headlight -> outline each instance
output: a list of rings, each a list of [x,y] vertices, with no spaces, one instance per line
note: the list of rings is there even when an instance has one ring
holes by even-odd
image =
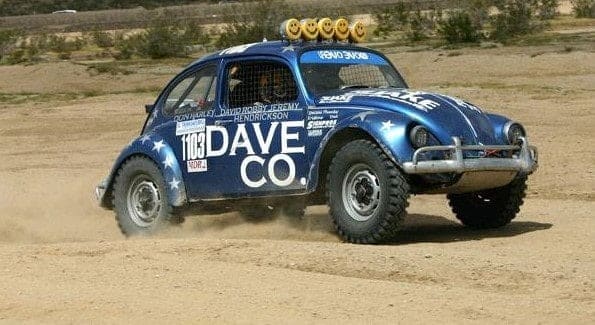
[[[509,122],[504,126],[504,130],[503,130],[509,144],[516,145],[521,143],[521,138],[526,136],[526,134],[524,128],[519,123],[513,122]]]
[[[426,146],[428,142],[429,136],[428,132],[426,128],[420,125],[418,125],[411,129],[410,136],[410,140],[413,147],[417,149]]]

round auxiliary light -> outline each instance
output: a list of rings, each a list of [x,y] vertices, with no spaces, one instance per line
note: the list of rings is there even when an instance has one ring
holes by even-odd
[[[280,33],[283,39],[286,39],[290,41],[294,41],[300,39],[302,31],[300,22],[296,19],[293,18],[283,21],[280,27]]]
[[[526,135],[524,128],[519,123],[513,122],[508,122],[504,127],[504,134],[506,135],[508,143],[513,145],[517,145],[521,143],[521,138],[525,137]]]
[[[411,129],[410,135],[410,139],[412,146],[416,149],[426,146],[428,142],[429,136],[429,134],[426,128],[420,125],[418,125]]]
[[[301,35],[304,40],[309,41],[317,40],[319,31],[318,32],[318,27],[317,23],[314,19],[308,18],[304,19],[303,18],[300,22],[301,25],[302,35]]]
[[[327,17],[328,18],[323,18],[318,21],[318,27],[319,35],[322,40],[333,40],[333,39],[335,32],[333,22],[331,19]]]
[[[340,18],[334,21],[335,39],[338,41],[344,41],[348,39],[349,35],[349,23],[346,19],[342,18]]]
[[[362,42],[364,39],[366,35],[366,29],[364,25],[361,21],[357,21],[350,24],[348,30],[349,28],[349,37],[352,42],[357,43]]]

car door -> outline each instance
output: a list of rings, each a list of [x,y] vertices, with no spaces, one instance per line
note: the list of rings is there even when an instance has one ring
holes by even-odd
[[[159,105],[166,120],[157,130],[172,147],[181,169],[188,197],[192,199],[200,198],[205,194],[204,185],[212,182],[213,178],[206,155],[206,126],[212,123],[217,103],[218,69],[217,64],[210,64],[182,73],[172,84],[161,99]],[[168,168],[167,164],[173,162],[162,162],[164,168]]]
[[[253,197],[305,192],[307,175],[309,169],[305,154],[305,130],[304,126],[305,102],[299,91],[292,71],[285,62],[268,59],[244,59],[224,61],[221,78],[222,82],[220,104],[215,113],[213,124],[206,126],[207,148],[207,157],[209,165],[209,173],[213,173],[217,180],[205,194],[211,197]]]

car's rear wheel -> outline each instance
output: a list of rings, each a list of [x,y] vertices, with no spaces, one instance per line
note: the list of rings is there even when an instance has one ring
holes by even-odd
[[[357,140],[347,144],[337,152],[331,164],[327,178],[327,196],[331,216],[338,234],[346,241],[354,243],[376,243],[388,241],[393,238],[404,220],[408,204],[409,190],[408,183],[396,166],[375,143],[367,140]]]
[[[165,189],[165,182],[157,165],[147,158],[141,157],[132,157],[121,166],[116,177],[114,185],[114,206],[116,214],[116,219],[121,230],[126,236],[141,235],[150,235],[162,229],[166,225],[170,223],[175,223],[178,219],[172,217],[172,207],[168,202],[168,198]]]
[[[450,194],[447,196],[453,212],[460,221],[466,226],[477,229],[486,229],[503,227],[512,221],[520,210],[525,195],[527,176],[515,179],[509,184],[503,187],[487,190],[462,194]]]

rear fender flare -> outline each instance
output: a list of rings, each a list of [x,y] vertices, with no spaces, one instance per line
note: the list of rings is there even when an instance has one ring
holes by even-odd
[[[106,182],[107,186],[106,193],[111,193],[114,181],[118,171],[125,162],[132,157],[137,156],[143,156],[153,161],[159,168],[165,181],[166,191],[168,198],[168,203],[175,207],[184,206],[187,202],[187,198],[184,180],[181,168],[172,147],[162,138],[156,135],[147,134],[132,141],[127,147],[122,150],[115,163]]]

